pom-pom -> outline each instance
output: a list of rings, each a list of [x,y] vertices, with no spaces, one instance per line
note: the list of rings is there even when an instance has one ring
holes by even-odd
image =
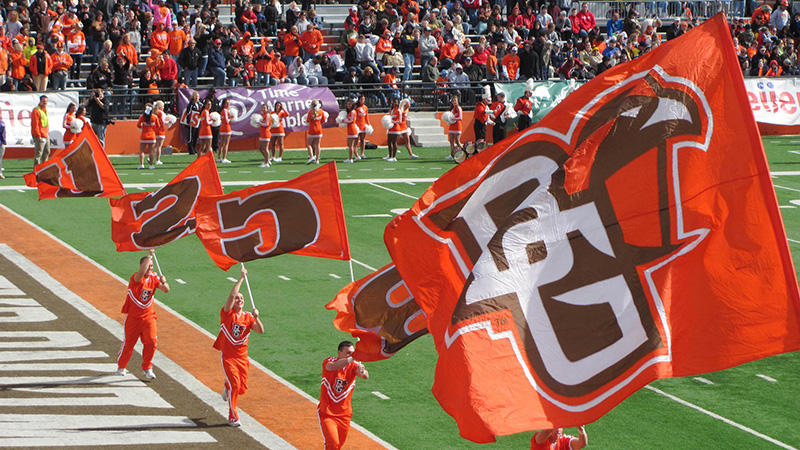
[[[453,125],[452,124],[456,123],[456,120],[454,114],[450,111],[445,111],[442,116],[442,120],[449,124]]]
[[[276,127],[280,126],[280,117],[276,114],[270,114],[270,126],[272,127]]]
[[[323,110],[322,111],[323,119],[323,123],[328,121],[329,117],[329,113],[327,111]]]
[[[263,115],[255,113],[257,114],[252,114],[250,117],[250,125],[257,128],[260,127],[260,124],[263,119]]]
[[[367,124],[365,127],[365,132],[367,135],[371,135],[374,131],[374,129],[372,125]]]
[[[238,120],[239,116],[238,110],[234,108],[229,108],[228,111],[229,117],[231,122],[234,122]]]
[[[171,114],[167,114],[164,119],[164,123],[167,128],[171,128],[177,121],[177,117],[176,116]]]
[[[335,119],[337,123],[338,123],[340,127],[344,127],[347,125],[345,121],[347,117],[347,112],[343,110],[341,111],[340,111],[336,119]]]
[[[217,112],[213,112],[211,113],[210,114],[211,126],[216,127],[220,126],[221,124],[221,117],[219,113]]]
[[[517,113],[509,102],[505,102],[505,110],[504,114],[507,119],[513,119],[517,117]]]
[[[75,134],[80,134],[84,126],[84,121],[79,118],[76,118],[71,121],[70,126],[70,131]]]
[[[381,120],[382,127],[383,126],[386,130],[390,129],[394,126],[391,115],[384,115]]]

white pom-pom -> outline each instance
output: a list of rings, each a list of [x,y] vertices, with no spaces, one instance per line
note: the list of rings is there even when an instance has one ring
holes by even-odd
[[[448,111],[443,113],[442,118],[447,124],[452,124],[456,123],[456,120],[454,114],[450,111]]]
[[[505,106],[505,110],[504,114],[507,119],[513,119],[517,117],[517,112],[515,111],[513,106],[509,102],[505,102],[504,104]]]
[[[340,127],[344,127],[347,125],[345,121],[347,117],[347,112],[343,110],[339,112],[339,114],[335,120],[339,125]]]
[[[234,122],[238,120],[239,116],[238,110],[234,108],[229,108],[228,112],[230,119],[231,122]]]
[[[270,126],[276,128],[280,126],[280,118],[278,114],[271,114],[270,117]]]
[[[390,129],[394,126],[391,115],[384,115],[381,120],[382,127],[383,126],[386,130]]]
[[[213,112],[211,113],[210,114],[211,126],[216,127],[220,126],[221,124],[221,117],[219,113],[217,112]]]
[[[323,110],[322,111],[323,119],[323,123],[328,121],[329,117],[329,113],[327,111]]]
[[[164,123],[167,128],[171,128],[177,121],[177,117],[176,116],[171,114],[167,114],[165,118]]]
[[[260,123],[263,119],[263,116],[260,114],[252,114],[250,117],[250,125],[257,128],[260,127]]]
[[[70,131],[75,134],[80,134],[84,126],[84,121],[78,118],[76,118],[71,121],[70,126]]]
[[[365,132],[367,135],[371,135],[374,131],[374,129],[372,125],[367,124],[365,127]]]

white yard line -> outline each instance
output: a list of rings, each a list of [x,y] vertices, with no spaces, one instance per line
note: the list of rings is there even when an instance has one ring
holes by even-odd
[[[231,277],[227,277],[228,280],[235,283],[238,282],[238,279]]]
[[[439,178],[368,178],[366,179],[355,179],[339,180],[340,185],[349,184],[371,184],[375,183],[388,184],[396,183],[401,184],[410,182],[417,183],[432,183]],[[220,184],[224,186],[253,186],[265,184],[265,180],[246,180],[244,181],[224,181]],[[123,185],[127,189],[133,189],[148,190],[162,187],[164,183],[132,183]],[[15,190],[28,191],[37,189],[21,185],[5,185],[0,187],[0,191]],[[287,181],[289,180],[271,180],[268,182],[274,182]],[[290,170],[286,172],[292,172],[299,173],[299,170]]]
[[[330,272],[329,276],[336,279],[341,279],[341,277],[335,274],[331,273]]]
[[[714,413],[696,405],[648,385],[645,388],[679,403],[725,423],[753,435],[769,442],[775,445],[788,450],[799,450],[794,447],[788,445],[775,439],[758,432],[750,428]]]
[[[175,279],[176,282],[183,285],[187,284],[187,282],[181,279]]]
[[[352,259],[352,262],[362,266],[374,272],[378,270],[379,269],[370,266],[366,264],[355,259]]]
[[[406,197],[416,200],[419,198],[415,196],[414,196],[394,190],[374,183],[369,183],[370,185],[390,192]]]
[[[694,377],[694,381],[695,380],[704,384],[711,385],[715,384],[711,381],[707,379],[700,377]]]
[[[383,400],[388,400],[391,398],[387,396],[378,391],[372,391],[372,394],[379,398]]]
[[[760,374],[756,374],[756,376],[769,382],[776,383],[778,380],[775,379],[766,375]]]
[[[285,281],[291,281],[291,279],[285,276],[281,275],[280,275],[277,277]]]

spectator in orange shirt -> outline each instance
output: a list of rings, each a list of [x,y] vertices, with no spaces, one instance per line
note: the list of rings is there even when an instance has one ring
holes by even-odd
[[[460,51],[459,47],[454,38],[450,36],[445,44],[441,47],[440,54],[440,64],[441,68],[448,69],[450,68],[457,57]]]
[[[70,69],[70,77],[73,79],[80,79],[80,73],[82,60],[82,56],[86,49],[86,41],[84,33],[80,29],[79,27],[74,27],[72,31],[66,37],[67,50],[73,60],[73,64]]]
[[[146,60],[146,68],[152,73],[150,74],[155,74],[159,72],[159,70],[163,64],[160,57],[160,51],[156,49],[151,49],[150,55]]]
[[[123,36],[121,44],[117,47],[116,53],[118,54],[122,53],[126,56],[133,66],[137,66],[139,62],[139,57],[138,52],[131,42],[131,38],[130,33],[127,33]]]
[[[320,31],[312,24],[308,24],[306,31],[301,35],[300,40],[302,45],[304,57],[303,58],[304,62],[312,58],[320,53],[321,48],[323,41],[323,37]]]
[[[501,63],[502,68],[501,80],[517,80],[519,76],[520,59],[517,55],[518,48],[515,46],[511,48],[511,52],[504,56]]]
[[[0,46],[0,86],[6,83],[6,78],[9,71],[9,66],[10,60],[9,53],[4,47]]]
[[[156,49],[160,53],[167,49],[169,46],[169,36],[166,30],[165,24],[159,23],[156,30],[151,34],[150,41],[151,49]]]
[[[65,90],[68,76],[68,71],[73,63],[72,57],[64,50],[64,45],[60,43],[56,48],[56,52],[51,56],[52,62],[52,69],[53,89],[58,90]]]
[[[18,90],[19,82],[25,75],[25,69],[29,62],[25,57],[22,46],[19,42],[14,42],[12,50],[10,54],[11,64],[11,77],[13,81],[15,90]]]
[[[287,83],[290,81],[287,76],[287,69],[285,64],[281,58],[281,53],[275,52],[273,60],[271,65],[270,80],[270,84],[275,85],[283,83]]]
[[[49,54],[44,49],[42,44],[37,44],[37,52],[31,56],[29,66],[37,92],[38,91],[46,91],[47,89],[48,78],[52,71],[52,60]]]
[[[190,35],[190,28],[187,24],[183,28],[175,27],[170,31],[168,32],[169,42],[168,50],[171,57],[176,63],[178,67],[178,76],[182,76],[182,68],[178,62],[178,58],[181,52],[186,45]]]
[[[296,26],[292,26],[289,33],[284,36],[284,64],[287,65],[291,64],[295,58],[299,56],[301,46],[300,35],[298,34],[298,30]]]
[[[252,41],[250,32],[245,32],[242,37],[235,45],[239,55],[243,58],[247,56],[253,56],[255,47]]]

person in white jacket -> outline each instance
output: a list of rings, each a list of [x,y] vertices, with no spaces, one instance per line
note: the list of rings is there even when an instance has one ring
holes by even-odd
[[[421,62],[421,66],[423,69],[434,56],[434,52],[438,47],[436,38],[432,36],[432,30],[428,27],[423,28],[423,34],[419,41],[419,45]]]
[[[305,62],[305,72],[308,79],[308,84],[316,86],[316,85],[327,86],[328,84],[328,79],[323,75],[321,66],[320,65],[321,59],[321,55],[317,55]]]
[[[310,83],[306,74],[306,69],[303,64],[302,59],[298,55],[287,68],[287,77],[295,84],[306,85]]]

